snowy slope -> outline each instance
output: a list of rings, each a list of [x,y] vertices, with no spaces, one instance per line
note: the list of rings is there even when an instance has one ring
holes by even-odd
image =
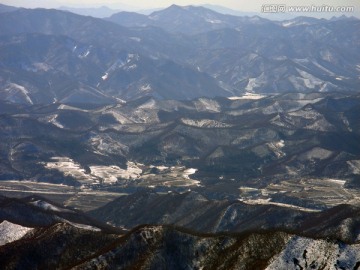
[[[13,242],[20,239],[28,232],[34,229],[26,227],[20,225],[14,224],[5,220],[0,224],[0,246]]]

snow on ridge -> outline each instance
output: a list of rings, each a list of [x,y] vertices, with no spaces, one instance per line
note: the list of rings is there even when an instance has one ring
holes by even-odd
[[[32,105],[33,103],[33,102],[29,96],[29,92],[24,86],[14,83],[9,83],[7,89],[6,87],[5,91],[11,94],[16,95],[18,93],[19,93],[25,97],[26,101]]]
[[[137,37],[130,37],[129,39],[133,40],[137,42],[141,42],[141,38]]]
[[[204,128],[223,128],[232,127],[232,125],[221,122],[215,120],[207,119],[195,120],[183,118],[182,117],[181,122],[187,125],[192,126]]]
[[[250,99],[255,100],[260,99],[266,97],[266,96],[260,94],[250,93],[252,92],[247,92],[242,96],[236,96],[230,97],[227,99],[234,100]]]
[[[147,92],[152,90],[151,85],[149,84],[145,84],[141,86],[139,90],[143,92]]]
[[[61,104],[60,104],[57,109],[60,110],[71,110],[76,111],[89,112],[89,110],[86,110],[74,107],[69,105]]]
[[[49,203],[45,201],[39,200],[35,201],[29,203],[31,204],[42,209],[47,211],[50,210],[56,212],[73,212],[72,210],[63,208],[60,208]]]
[[[196,110],[201,111],[209,111],[220,112],[221,110],[221,105],[216,101],[211,99],[205,98],[200,98],[195,102],[194,106],[195,105]]]
[[[210,23],[213,24],[220,24],[224,22],[222,21],[217,19],[211,20],[213,19],[206,19],[205,21]]]
[[[90,53],[91,52],[89,48],[85,53],[79,55],[80,58],[86,58]]]
[[[271,259],[269,266],[266,268],[267,270],[280,269],[319,269],[326,266],[326,265],[330,267],[325,269],[356,269],[357,262],[360,255],[360,245],[358,244],[351,245],[320,239],[312,239],[304,237],[293,236],[281,253]],[[329,266],[335,266],[332,268]]]
[[[285,156],[286,156],[286,152],[285,154],[281,149],[282,148],[286,145],[285,144],[284,140],[281,140],[277,142],[273,142],[267,143],[268,147],[274,152],[277,157],[277,158],[281,158]]]
[[[334,76],[336,74],[334,73],[318,63],[317,61],[313,61],[312,63],[317,67],[324,71],[330,75]]]
[[[71,222],[67,220],[63,220],[67,223],[77,228],[91,231],[101,231],[101,229],[90,225],[83,224]]]
[[[347,161],[347,163],[349,167],[349,168],[352,172],[353,174],[360,175],[360,160],[349,160],[351,161]]]
[[[104,81],[108,79],[109,73],[107,72],[102,76],[102,80],[104,80]]]
[[[266,198],[268,199],[250,199],[246,200],[240,199],[238,200],[240,201],[247,204],[252,205],[273,205],[283,207],[290,208],[306,212],[319,212],[322,210],[307,208],[291,204],[276,202],[271,201],[271,198]]]
[[[296,68],[297,72],[301,75],[304,85],[308,88],[313,89],[317,86],[318,86],[324,83],[325,82],[307,72]]]
[[[16,241],[20,239],[27,233],[32,230],[34,229],[26,227],[16,224],[10,222],[6,220],[4,220],[0,225],[0,246]]]
[[[291,21],[288,21],[282,22],[281,26],[282,25],[284,27],[289,27],[303,25],[310,25],[310,23],[309,22],[301,21],[300,22],[295,20]]]
[[[131,64],[133,65],[125,66],[123,69],[127,71],[134,70],[138,67],[137,66],[136,64]]]
[[[284,27],[289,27],[294,25],[297,23],[294,21],[286,21],[288,22],[283,22],[282,25]]]
[[[247,86],[246,85],[245,90],[251,92],[256,88],[260,87],[264,82],[263,73],[262,75],[256,78],[249,78],[249,80]]]
[[[56,114],[50,117],[52,118],[49,119],[49,123],[51,123],[59,128],[63,129],[64,127],[61,123],[57,121],[57,119],[58,115]]]

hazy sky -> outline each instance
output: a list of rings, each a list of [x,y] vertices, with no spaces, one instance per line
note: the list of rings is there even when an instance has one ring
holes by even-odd
[[[95,0],[86,0],[81,1],[77,0],[31,0],[33,1],[25,0],[0,0],[0,3],[16,6],[21,6],[29,8],[40,7],[51,8],[49,7],[55,8],[61,6],[100,6],[105,5],[114,8],[132,7],[135,9],[141,9],[160,8],[170,6],[171,4],[184,5],[195,5],[208,4],[219,5],[241,11],[246,11],[261,12],[261,7],[265,4],[282,4],[286,3],[287,6],[294,5],[298,6],[303,5],[313,5],[320,6],[324,5],[335,6],[354,6],[355,10],[355,14],[346,14],[350,16],[353,15],[359,16],[360,12],[360,0],[327,0],[323,1],[315,0],[251,0],[183,0],[179,1],[173,0],[154,0],[150,1],[146,0],[133,0],[129,1],[123,0],[107,0],[103,1]]]

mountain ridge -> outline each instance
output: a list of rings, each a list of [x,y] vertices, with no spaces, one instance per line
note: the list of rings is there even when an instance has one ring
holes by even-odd
[[[204,8],[196,7],[180,7],[174,6],[148,16],[129,13],[117,14],[126,21],[132,21],[135,25],[122,26],[113,22],[77,15],[63,11],[39,9],[32,10],[22,9],[1,14],[0,19],[1,24],[3,60],[5,65],[0,71],[2,75],[1,91],[2,99],[11,99],[11,93],[15,94],[13,102],[27,102],[32,99],[36,102],[52,102],[56,99],[65,102],[51,93],[50,84],[58,91],[70,90],[77,93],[67,102],[78,102],[82,98],[87,102],[100,101],[104,103],[117,99],[128,100],[148,95],[162,99],[190,99],[199,97],[236,96],[246,93],[271,94],[291,91],[302,92],[358,91],[358,70],[355,56],[359,54],[356,48],[360,38],[356,31],[360,20],[325,20],[301,18],[291,21],[275,22],[255,17],[249,18],[223,15]],[[45,36],[56,38],[63,49],[54,46],[45,48],[46,40]],[[31,96],[37,92],[47,96],[47,100],[35,101],[41,97],[32,98],[26,95],[27,91]],[[14,63],[5,60],[16,54],[18,69],[14,70]],[[51,63],[58,66],[61,73],[54,74]],[[198,32],[179,34],[177,28]],[[198,28],[186,27],[186,23],[194,24],[195,20]],[[43,48],[46,54],[34,50],[36,46]],[[21,35],[28,35],[28,39],[17,43],[21,39]],[[158,20],[152,20],[150,16],[159,16]],[[159,23],[151,26],[148,21]],[[21,46],[27,46],[27,50],[22,50]],[[12,36],[13,42],[6,41]],[[168,11],[176,14],[169,16]],[[64,41],[59,41],[61,34]],[[173,19],[177,13],[178,20]]]

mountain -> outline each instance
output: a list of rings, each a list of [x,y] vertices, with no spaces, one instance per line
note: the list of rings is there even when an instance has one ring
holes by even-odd
[[[80,211],[65,207],[59,204],[39,196],[35,195],[18,199],[3,197],[0,198],[0,220],[3,221],[5,220],[11,223],[31,228],[38,227],[46,227],[54,225],[61,222],[70,224],[76,227],[85,228],[97,231],[101,230],[108,233],[118,232],[116,233],[124,232],[120,229],[114,228],[89,217]]]
[[[188,67],[179,65],[171,61],[158,61],[136,54],[132,54],[125,51],[105,50],[101,47],[79,42],[70,38],[63,36],[31,34],[0,38],[1,56],[2,62],[9,67],[0,71],[4,80],[2,84],[4,89],[0,94],[1,99],[20,103],[37,104],[41,103],[45,104],[59,101],[65,103],[116,103],[116,98],[127,99],[133,99],[146,95],[152,95],[158,98],[163,98],[189,99],[207,95],[209,96],[228,95],[226,91],[220,88],[215,80],[206,74],[193,70]]]
[[[352,49],[359,40],[357,30],[360,21],[343,19],[338,21],[312,18],[302,17],[280,22],[275,22],[257,17],[240,17],[221,14],[202,7],[195,7],[191,6],[183,7],[174,5],[166,9],[153,13],[148,16],[122,13],[114,14],[109,20],[125,26],[154,26],[161,27],[170,32],[191,35],[194,49],[187,63],[211,75],[221,82],[223,87],[234,92],[243,91],[269,93],[286,92],[290,89],[298,89],[295,91],[327,91],[357,89],[358,77],[357,63],[352,56],[359,54]],[[339,33],[347,33],[347,37],[338,38]]]
[[[225,29],[203,33],[196,37],[202,48],[210,48],[198,52],[196,61],[191,62],[198,65],[201,70],[205,70],[229,86],[251,92],[274,93],[296,89],[301,92],[312,90],[325,91],[356,89],[357,79],[354,75],[357,71],[355,61],[350,60],[350,55],[358,55],[349,47],[348,56],[345,57],[343,48],[358,41],[359,37],[354,31],[360,22],[339,21],[335,27],[330,21],[323,24],[319,20],[315,25],[306,25],[290,27],[279,26],[273,23],[258,25],[247,24],[236,29]],[[354,38],[346,39],[339,39],[336,35],[350,31],[354,34]],[[271,33],[270,37],[264,33]]]
[[[75,41],[69,38],[62,36],[55,36],[35,34],[29,34],[27,35],[19,35],[8,37],[0,38],[1,54],[0,56],[1,60],[9,68],[0,70],[2,76],[5,80],[2,84],[3,90],[0,94],[2,99],[18,103],[25,103],[29,104],[38,103],[50,103],[58,101],[67,102],[74,102],[78,101],[94,103],[110,103],[114,101],[113,97],[108,96],[100,92],[96,87],[94,79],[102,71],[101,67],[95,65],[91,65],[85,56],[89,48],[86,44],[79,44]],[[92,83],[87,82],[92,79]]]
[[[11,12],[17,10],[18,8],[6,5],[0,4],[0,13],[1,13]]]
[[[215,12],[227,15],[240,16],[249,16],[249,17],[258,15],[259,17],[260,15],[260,13],[256,12],[247,12],[235,10],[222,6],[219,5],[205,4],[201,6],[203,7],[214,11],[216,11]]]
[[[148,16],[134,12],[129,12],[124,11],[111,15],[107,20],[114,22],[120,25],[132,27],[142,26],[146,26],[151,24],[151,20]]]
[[[151,191],[143,191],[126,196],[122,196],[100,208],[88,212],[88,214],[96,219],[104,221],[118,227],[132,228],[144,224],[172,224],[192,230],[210,233],[223,232],[234,232],[241,233],[259,230],[281,230],[303,235],[334,238],[346,242],[355,242],[358,238],[360,221],[359,217],[360,211],[359,206],[341,205],[322,211],[310,211],[304,208],[292,208],[285,204],[249,204],[237,201],[221,200],[211,200],[198,193],[193,191],[181,193],[172,192],[168,194],[161,194]]]
[[[115,13],[120,12],[120,10],[112,9],[106,6],[103,6],[95,8],[80,8],[72,7],[62,6],[57,9],[61,10],[68,11],[73,13],[85,16],[91,16],[97,18],[102,18],[109,17]]]
[[[234,200],[241,199],[245,202],[265,204],[269,202],[294,207],[303,207],[315,210],[324,209],[345,203],[351,204],[356,201],[359,183],[360,131],[358,116],[360,105],[359,95],[355,93],[314,93],[308,94],[289,93],[267,97],[246,96],[232,99],[222,98],[211,99],[201,98],[189,101],[159,100],[147,97],[127,102],[106,105],[82,104],[19,105],[6,102],[1,103],[0,128],[0,176],[1,180],[32,180],[35,186],[36,182],[54,184],[62,189],[66,186],[80,193],[95,190],[110,192],[130,193],[150,187],[158,192],[195,190],[210,199],[221,200],[225,199]],[[18,181],[26,190],[27,182]]]
[[[36,9],[19,9],[0,13],[0,260],[2,269],[300,269],[356,269],[360,268],[359,239],[360,131],[359,56],[359,20],[346,18],[327,20],[302,17],[276,22],[257,17],[240,17],[221,14],[203,7],[174,5],[149,15],[121,12],[105,20],[58,10]]]
[[[200,6],[185,6],[171,5],[171,6],[162,10],[154,12],[147,16],[134,13],[127,13],[122,12],[115,14],[108,18],[108,20],[128,27],[137,26],[154,26],[163,28],[170,32],[181,33],[191,35],[197,34],[213,30],[228,28],[236,28],[239,24],[252,22],[257,24],[267,22],[267,20],[256,17],[251,17],[253,18],[227,15],[222,14]]]
[[[358,265],[359,251],[358,244],[341,242],[336,240],[317,238],[309,238],[278,231],[264,232],[249,232],[241,234],[203,234],[172,226],[151,226],[147,225],[138,227],[126,234],[109,234],[88,228],[79,227],[66,223],[59,223],[46,227],[25,228],[5,221],[0,224],[0,228],[6,231],[10,228],[16,229],[16,238],[5,245],[0,246],[0,259],[3,269],[15,269],[62,268],[82,269],[97,268],[116,269],[120,268],[169,269],[183,269],[187,267],[194,269],[203,268],[230,269],[294,269],[306,267],[314,268],[319,267],[334,266],[343,268],[347,266],[355,269]]]
[[[3,67],[0,71],[2,77],[0,99],[31,104],[59,102],[115,103],[119,100],[131,100],[146,96],[152,96],[158,99],[174,99],[181,100],[202,97],[231,96],[252,93],[268,94],[290,92],[305,92],[358,91],[359,73],[356,60],[359,53],[355,48],[359,40],[358,32],[359,20],[323,20],[303,18],[282,22],[274,22],[256,17],[239,17],[220,14],[202,7],[180,7],[174,5],[164,10],[155,12],[148,16],[132,13],[119,13],[109,19],[125,25],[120,25],[96,18],[82,16],[63,11],[39,9],[32,10],[22,9],[0,14],[1,45]]]
[[[2,32],[18,36],[10,38],[6,36],[2,42],[4,62],[9,65],[9,69],[3,70],[5,74],[3,99],[32,103],[46,103],[58,100],[65,102],[82,102],[111,103],[114,98],[132,99],[145,95],[152,95],[158,98],[165,98],[188,99],[203,96],[222,96],[230,94],[220,87],[214,78],[189,66],[166,59],[158,59],[153,56],[143,56],[149,52],[135,49],[143,38],[151,48],[152,53],[157,54],[156,50],[175,50],[170,46],[178,40],[160,31],[146,30],[129,30],[101,20],[88,17],[84,17],[65,12],[46,10],[22,10],[18,14],[1,17],[6,21],[11,21],[17,16],[25,16],[24,20],[37,20],[39,24],[31,29],[25,24],[14,25]],[[154,41],[155,35],[160,39],[167,39],[167,43],[159,44]],[[79,38],[80,33],[86,33],[86,38]],[[18,54],[15,63],[12,55]],[[34,34],[32,32],[40,32],[46,35]],[[68,91],[60,95],[58,91]],[[33,51],[41,47],[41,51]],[[23,51],[22,47],[28,48]],[[53,33],[55,37],[50,37]],[[99,39],[99,35],[104,37]]]
[[[146,56],[154,59],[159,58],[164,58],[169,54],[174,55],[177,51],[179,57],[183,57],[178,48],[174,48],[174,44],[178,43],[181,47],[186,41],[181,41],[182,37],[171,35],[160,29],[149,28],[135,29],[129,29],[101,19],[87,16],[82,16],[63,11],[48,9],[20,9],[14,12],[2,14],[0,18],[1,24],[0,28],[2,35],[35,34],[56,35],[62,35],[75,40],[78,42],[101,47],[108,50],[124,51],[129,51],[133,53],[140,53]],[[160,39],[165,42],[159,43]]]

